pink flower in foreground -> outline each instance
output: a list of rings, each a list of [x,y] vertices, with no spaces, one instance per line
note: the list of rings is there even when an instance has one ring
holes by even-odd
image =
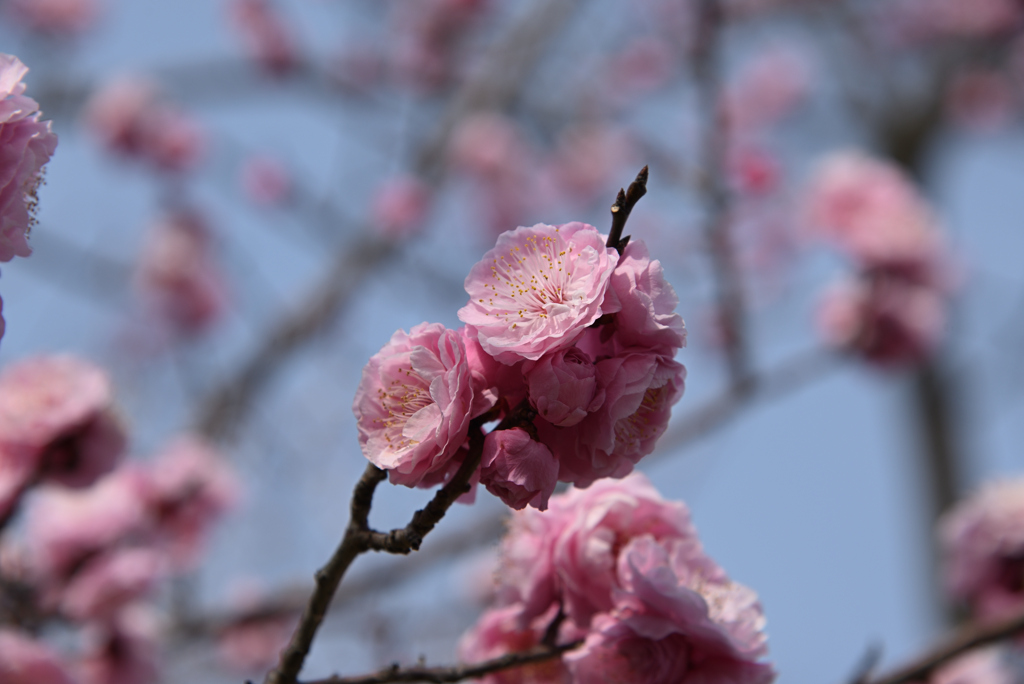
[[[384,183],[375,194],[372,204],[372,219],[375,227],[385,238],[398,241],[408,237],[418,229],[426,217],[430,204],[430,190],[421,182],[412,176],[402,176]]]
[[[8,6],[15,20],[32,31],[56,37],[73,36],[86,30],[94,24],[99,12],[98,0],[10,0]]]
[[[665,278],[660,260],[652,260],[645,244],[638,240],[627,245],[611,277],[607,300],[604,305],[604,311],[614,310],[615,342],[618,349],[632,348],[673,357],[686,343],[686,331],[684,321],[675,309],[678,304],[678,298],[674,290]]]
[[[991,483],[947,513],[939,523],[939,534],[943,549],[947,590],[954,598],[965,603],[978,618],[996,618],[1005,616],[1024,608],[1024,478]]]
[[[593,226],[576,222],[557,226],[538,224],[529,228],[521,227],[501,235],[495,248],[489,251],[472,269],[464,282],[470,297],[469,303],[459,310],[459,318],[476,334],[483,349],[499,361],[511,365],[522,359],[538,360],[542,355],[570,347],[579,335],[603,313],[601,307],[611,274],[618,260],[618,252],[605,246],[603,238]]]
[[[589,413],[600,407],[604,400],[604,390],[598,391],[596,369],[590,357],[580,349],[574,347],[543,356],[538,361],[526,361],[523,366],[523,374],[529,386],[530,401],[541,417],[556,426],[569,427],[580,423]]]
[[[612,612],[596,616],[583,647],[566,655],[565,660],[577,684],[599,684],[610,681],[627,681],[638,684],[680,684],[722,681],[740,684],[767,684],[775,678],[772,666],[758,659],[767,652],[763,632],[765,621],[754,591],[718,576],[705,576],[705,566],[691,564],[690,552],[679,550],[645,535],[631,540],[619,553],[617,575],[619,586],[614,590],[615,606]]]
[[[112,389],[105,373],[96,366],[70,356],[47,356],[26,359],[7,367],[0,376],[0,481],[6,485],[13,478],[40,478],[71,487],[87,487],[113,468],[122,456],[126,440],[121,424],[112,410]]]
[[[445,329],[442,325],[423,323],[412,328],[408,333],[398,330],[390,340],[366,365],[353,405],[364,455],[374,464],[389,471],[389,478],[394,483],[415,486],[428,474],[444,470],[466,440],[474,405],[473,379],[464,344],[459,333]]]
[[[50,122],[41,122],[38,104],[24,94],[26,87],[21,81],[29,69],[15,57],[0,53],[0,261],[9,261],[15,256],[28,257],[32,251],[26,239],[34,222],[34,213],[38,202],[37,189],[42,180],[42,169],[56,149],[57,137],[51,130]]]
[[[176,332],[185,336],[198,334],[207,329],[222,316],[227,305],[227,290],[223,276],[213,253],[212,237],[206,225],[198,215],[191,212],[181,211],[166,217],[155,225],[149,235],[138,263],[137,281],[142,294],[160,317]]]
[[[459,649],[464,659],[476,661],[535,646],[559,610],[566,616],[559,629],[559,643],[586,636],[584,645],[562,657],[570,676],[559,665],[538,681],[570,681],[585,684],[620,682],[667,684],[724,681],[746,684],[767,684],[774,677],[771,666],[760,659],[766,654],[763,614],[755,593],[731,581],[721,568],[705,554],[683,503],[665,501],[642,475],[635,474],[618,481],[603,480],[588,488],[552,497],[547,513],[526,510],[514,515],[502,547],[503,562],[499,571],[498,607],[487,612],[464,639]],[[528,679],[492,679],[494,683],[533,681]]]
[[[147,509],[155,525],[156,533],[167,549],[174,570],[186,570],[195,567],[200,558],[206,538],[212,525],[237,502],[240,494],[240,486],[235,473],[213,446],[196,436],[182,436],[170,443],[143,472],[145,484],[143,492]]]
[[[536,441],[522,428],[493,431],[486,436],[483,449],[480,480],[490,492],[514,509],[520,510],[529,505],[540,510],[546,510],[549,497],[554,492],[558,475],[558,462],[547,447]]]
[[[2,627],[0,631],[0,681],[4,684],[75,684],[75,680],[61,661],[46,645],[8,627]]]

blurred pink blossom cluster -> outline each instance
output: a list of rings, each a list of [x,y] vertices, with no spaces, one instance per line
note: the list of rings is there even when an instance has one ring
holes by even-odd
[[[464,285],[471,299],[458,313],[466,327],[456,331],[425,323],[400,332],[367,363],[354,403],[363,452],[370,461],[389,472],[391,482],[411,486],[432,486],[448,479],[465,458],[471,420],[485,414],[504,423],[484,437],[481,471],[473,478],[516,510],[528,505],[544,510],[558,480],[585,487],[601,477],[624,477],[643,456],[650,453],[667,426],[671,408],[684,391],[685,368],[673,358],[686,341],[683,320],[674,312],[678,298],[642,242],[630,242],[620,255],[594,227],[579,222],[555,226],[540,224],[506,232],[469,274]]]
[[[881,11],[885,13],[884,20],[898,27],[902,35],[911,40],[951,38],[978,39],[1010,34],[1020,29],[1024,14],[1024,8],[1015,0],[974,0],[970,3],[959,0],[900,0],[892,3],[883,3]]]
[[[213,251],[212,236],[203,219],[194,211],[179,210],[168,215],[153,226],[138,263],[136,280],[140,293],[157,317],[172,332],[182,336],[190,336],[203,332],[219,319],[224,312],[227,301],[227,287]]]
[[[203,133],[198,123],[180,108],[166,99],[155,84],[144,78],[132,76],[122,76],[106,83],[92,95],[85,108],[85,121],[89,128],[109,151],[142,161],[161,171],[182,172],[193,168],[200,159],[204,147]]]
[[[819,323],[826,338],[835,345],[853,350],[881,366],[919,362],[932,352],[942,337],[951,282],[949,258],[935,215],[909,179],[896,166],[853,151],[830,155],[818,169],[807,196],[807,217],[813,229],[841,249],[853,262],[858,272],[834,287],[826,295],[819,313]]]
[[[939,531],[945,559],[946,586],[952,597],[967,607],[973,615],[983,619],[1000,618],[1024,609],[1024,479],[992,482],[951,510],[941,521]]]
[[[766,684],[774,679],[773,667],[762,659],[766,652],[765,619],[755,592],[732,581],[703,550],[684,503],[665,501],[643,475],[633,474],[619,481],[602,481],[585,490],[574,489],[552,498],[547,513],[526,510],[514,515],[502,547],[496,603],[460,641],[460,658],[472,663],[540,645],[546,634],[562,644],[581,638],[584,644],[557,659],[485,677],[486,684],[551,683],[597,684],[614,681],[641,684],[726,681],[738,684]]]
[[[120,421],[114,412],[112,388],[105,372],[91,364],[70,356],[41,356],[27,359],[7,367],[0,376],[0,519],[7,520],[28,488],[42,482],[73,488],[89,487],[116,466],[124,453],[126,438]]]
[[[99,13],[99,0],[10,0],[4,5],[14,20],[26,28],[37,33],[57,38],[77,35],[90,28],[95,22]]]
[[[395,42],[391,57],[397,78],[424,91],[431,91],[442,87],[461,74],[461,66],[467,62],[460,59],[464,47],[463,40],[470,29],[486,10],[489,4],[487,0],[422,0],[412,3],[399,3],[395,5],[393,37]]]
[[[122,424],[113,412],[111,385],[103,370],[71,356],[34,357],[6,367],[0,378],[0,530],[7,526],[27,498],[28,518],[22,543],[4,538],[0,563],[5,582],[30,598],[29,621],[58,619],[81,630],[80,648],[74,653],[56,653],[28,636],[6,628],[0,631],[0,680],[7,684],[111,684],[149,684],[157,680],[157,632],[151,600],[162,579],[195,568],[211,525],[237,499],[238,487],[234,474],[212,448],[196,438],[181,437],[151,462],[118,466],[127,444]]]
[[[27,257],[32,251],[28,241],[28,235],[35,221],[35,213],[38,203],[37,191],[42,181],[43,166],[48,162],[56,148],[57,137],[51,130],[51,123],[40,121],[39,104],[24,94],[26,87],[22,80],[29,69],[16,57],[0,53],[0,262],[8,262],[16,256]],[[0,338],[4,331],[4,321],[0,317]]]
[[[299,60],[291,32],[280,13],[276,11],[270,0],[233,0],[230,6],[230,13],[233,24],[244,40],[249,53],[254,62],[271,75],[283,75],[298,65]]]

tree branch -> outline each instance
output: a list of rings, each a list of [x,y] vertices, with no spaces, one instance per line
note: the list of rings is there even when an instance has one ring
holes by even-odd
[[[417,682],[446,683],[459,681],[550,660],[582,645],[583,639],[553,647],[538,647],[525,652],[513,653],[476,664],[434,668],[420,667],[401,668],[395,665],[376,674],[352,677],[341,677],[337,676],[304,682],[301,684],[386,684],[396,682]]]
[[[444,515],[457,498],[469,490],[469,481],[481,461],[484,440],[481,428],[488,416],[481,416],[471,421],[469,428],[469,453],[452,479],[436,493],[427,506],[415,513],[409,525],[385,534],[371,529],[367,523],[375,489],[386,477],[386,472],[370,463],[354,489],[351,502],[351,518],[341,543],[327,564],[316,573],[314,590],[308,601],[299,624],[288,645],[282,653],[278,666],[267,675],[266,684],[291,684],[295,682],[344,575],[356,557],[370,550],[403,554],[418,549],[423,539]]]
[[[968,625],[955,633],[943,643],[919,659],[892,672],[873,680],[869,680],[869,684],[902,684],[926,681],[933,671],[960,655],[976,648],[1001,641],[1024,632],[1024,611],[997,622]]]

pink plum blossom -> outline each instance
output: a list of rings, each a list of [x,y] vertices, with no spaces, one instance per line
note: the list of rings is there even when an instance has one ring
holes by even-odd
[[[464,283],[471,301],[459,311],[459,317],[477,337],[482,348],[500,362],[512,365],[522,359],[536,360],[545,354],[569,347],[584,330],[602,315],[601,305],[618,258],[617,251],[605,246],[603,238],[594,227],[577,222],[556,226],[538,224],[532,227],[521,227],[501,235],[495,248],[489,251],[471,270]]]
[[[1024,11],[1015,0],[977,0],[968,4],[955,0],[901,0],[883,8],[890,15],[883,20],[898,22],[907,38],[914,39],[958,38],[981,38],[1008,34],[1016,30],[1024,15]]]
[[[413,176],[400,176],[385,183],[377,190],[372,203],[372,221],[377,230],[386,238],[390,240],[399,241],[413,234],[420,226],[426,217],[430,204],[430,195],[428,187]]]
[[[625,131],[597,124],[585,123],[569,127],[561,132],[557,148],[552,159],[550,172],[555,182],[565,194],[580,201],[591,201],[602,193],[608,193],[614,182],[614,176],[621,168],[631,166],[634,161],[634,143]]]
[[[614,339],[618,348],[623,349],[633,348],[666,355],[671,357],[686,344],[686,331],[683,319],[674,311],[679,301],[675,291],[665,278],[660,260],[651,260],[646,244],[638,240],[627,245],[611,277],[607,300],[604,306],[604,312],[615,311],[615,332]]]
[[[493,431],[486,436],[483,449],[480,480],[490,492],[514,509],[520,510],[529,505],[540,510],[546,510],[549,497],[554,491],[558,475],[558,462],[547,447],[531,438],[528,432],[520,428]]]
[[[143,606],[134,606],[121,612],[114,621],[93,628],[88,636],[90,643],[87,651],[77,666],[81,684],[155,684],[159,679],[158,643],[159,631],[154,615]]]
[[[204,221],[194,212],[180,211],[163,218],[152,228],[139,259],[136,280],[142,295],[157,314],[173,331],[185,336],[198,334],[207,329],[223,315],[227,305],[227,288],[213,252],[212,237]]]
[[[644,35],[629,42],[618,52],[612,56],[607,67],[609,95],[619,100],[634,96],[638,93],[649,93],[655,91],[666,83],[673,76],[675,57],[673,46],[669,41],[656,36]]]
[[[152,548],[128,548],[109,551],[91,560],[74,576],[61,593],[60,610],[65,616],[78,621],[109,621],[126,605],[142,598],[151,593],[166,575],[165,568],[166,564],[163,554]]]
[[[87,125],[107,148],[113,152],[148,162],[158,170],[174,172],[187,171],[196,165],[203,151],[204,135],[198,123],[180,109],[163,98],[157,86],[147,79],[133,76],[121,76],[106,83],[92,95],[86,105],[84,117]]]
[[[408,333],[399,329],[391,339],[366,365],[353,405],[364,455],[377,466],[387,470],[393,483],[415,486],[428,474],[445,470],[466,439],[474,403],[473,378],[462,339],[459,333],[445,329],[442,325],[423,323],[412,328]]]
[[[645,535],[631,539],[619,553],[617,573],[619,585],[614,590],[615,609],[595,617],[583,648],[567,654],[565,660],[577,684],[599,684],[610,681],[627,681],[639,684],[681,684],[714,681],[724,681],[749,684],[767,684],[775,678],[771,665],[759,660],[767,651],[763,630],[765,621],[754,591],[718,576],[707,576],[704,564],[693,565],[688,554]]]
[[[8,366],[0,376],[0,482],[4,491],[8,491],[12,484],[39,478],[71,487],[87,487],[114,467],[123,454],[126,439],[120,421],[113,412],[111,383],[103,371],[90,363],[71,356],[61,355],[29,358]]]
[[[240,495],[240,485],[233,470],[213,446],[197,436],[185,435],[176,439],[163,449],[143,472],[145,483],[143,494],[148,512],[154,522],[156,533],[166,549],[172,566],[176,570],[189,570],[197,565],[210,529],[217,520],[236,503]]]
[[[938,347],[945,324],[945,300],[935,289],[880,273],[868,275],[859,281],[841,282],[827,291],[819,306],[818,325],[824,338],[833,346],[860,353],[868,360],[884,366],[890,366],[918,362],[928,357]]]
[[[988,131],[1001,128],[1010,122],[1016,108],[1013,82],[1003,74],[995,70],[973,69],[963,71],[955,76],[946,92],[946,109],[952,119],[958,124],[976,130]]]
[[[978,618],[1000,618],[1024,608],[1024,478],[990,483],[946,514],[939,523],[939,534],[944,554],[946,586],[952,597],[966,604]]]
[[[56,37],[72,36],[83,32],[93,25],[99,13],[98,0],[10,0],[7,5],[15,20],[27,28],[38,33]]]
[[[277,205],[287,200],[292,190],[292,179],[286,167],[278,160],[270,156],[254,155],[245,160],[241,172],[241,186],[246,195],[253,203],[263,206]]]
[[[908,177],[894,165],[856,152],[839,152],[831,155],[822,162],[807,193],[806,215],[813,229],[834,242],[852,256],[863,267],[896,266],[914,271],[914,277],[923,281],[939,281],[942,277],[943,245],[934,214]]]
[[[38,104],[24,94],[26,87],[22,80],[29,69],[15,57],[0,53],[0,262],[10,261],[14,256],[28,257],[32,251],[27,240],[29,232],[35,221],[34,214],[38,202],[37,191],[42,179],[42,169],[56,149],[57,137],[51,130],[51,123],[41,121]]]
[[[684,393],[686,371],[682,365],[667,358],[645,353],[627,353],[599,361],[596,365],[599,388],[605,393],[604,401],[598,410],[588,415],[578,426],[571,428],[550,427],[538,421],[539,436],[558,455],[560,467],[559,479],[584,487],[602,477],[621,478],[630,472],[640,459],[653,451],[657,441],[667,428],[672,407]]]
[[[232,0],[230,11],[233,24],[242,36],[252,59],[271,75],[280,75],[286,73],[299,63],[293,37],[283,18],[275,9],[268,0]]]
[[[585,489],[551,497],[547,513],[525,510],[514,515],[503,543],[496,607],[489,610],[459,644],[462,658],[472,662],[534,647],[559,611],[566,617],[559,628],[558,644],[585,636],[583,646],[564,655],[558,667],[545,672],[537,681],[600,683],[612,681],[658,683],[725,681],[752,684],[767,684],[775,677],[770,665],[762,660],[766,652],[765,619],[754,591],[733,582],[704,551],[682,503],[665,501],[642,475],[634,474],[621,480],[602,480]],[[517,683],[535,680],[494,678],[493,683]]]
[[[126,539],[144,539],[148,537],[150,523],[142,494],[143,484],[132,470],[121,469],[102,479],[90,488],[78,492],[46,487],[38,493],[29,511],[28,522],[29,557],[33,567],[45,582],[63,586],[73,574],[82,567],[86,561],[113,547]]]
[[[424,91],[432,90],[449,81],[462,62],[458,59],[462,38],[475,20],[487,8],[487,0],[422,0],[415,3],[404,3],[396,6],[394,18],[394,67],[401,80]]]
[[[459,640],[458,651],[460,660],[469,663],[481,662],[513,652],[523,652],[539,645],[548,624],[553,620],[557,610],[551,610],[535,619],[527,627],[521,626],[515,605],[487,610],[473,627]],[[527,666],[514,668],[490,674],[479,680],[483,684],[567,684],[570,676],[561,659],[555,658]]]
[[[42,643],[7,626],[0,628],[0,681],[4,684],[75,684],[76,680],[71,675],[69,670],[55,653]]]
[[[561,427],[568,427],[578,424],[591,412],[597,410],[604,401],[604,390],[598,391],[596,369],[592,360],[586,353],[575,347],[543,356],[539,360],[525,362],[522,370],[529,387],[530,401],[540,416],[552,424]]]

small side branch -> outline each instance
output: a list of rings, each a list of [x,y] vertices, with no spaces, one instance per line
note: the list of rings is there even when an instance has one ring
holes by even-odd
[[[308,681],[301,684],[385,684],[397,682],[419,682],[442,683],[458,682],[465,679],[476,678],[492,673],[547,661],[555,658],[582,645],[583,641],[580,640],[553,647],[539,647],[528,651],[510,654],[476,664],[434,668],[420,667],[401,668],[397,665],[374,674],[354,677],[342,677],[336,676],[324,679]]]
[[[615,202],[610,209],[612,216],[612,224],[606,246],[610,248],[615,248],[621,256],[631,236],[622,236],[626,223],[633,208],[636,204],[647,192],[647,184],[649,173],[648,166],[645,165],[637,175],[635,180],[629,185],[628,190],[620,189]]]

